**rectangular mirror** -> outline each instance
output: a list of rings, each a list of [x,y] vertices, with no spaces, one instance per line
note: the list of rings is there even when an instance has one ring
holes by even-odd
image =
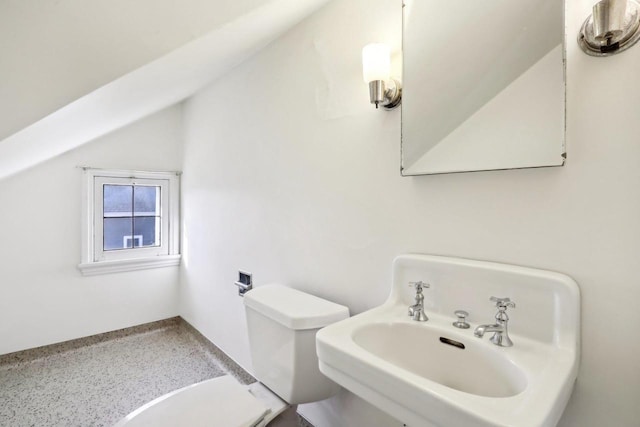
[[[563,0],[482,0],[404,0],[403,25],[403,75],[401,172],[403,176],[553,166],[563,166],[565,157],[565,109]]]

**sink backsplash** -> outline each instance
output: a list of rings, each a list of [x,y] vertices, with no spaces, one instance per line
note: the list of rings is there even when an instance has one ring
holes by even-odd
[[[388,303],[400,302],[407,307],[414,303],[415,291],[409,282],[423,281],[430,284],[430,288],[424,290],[426,314],[435,313],[455,320],[454,311],[462,309],[469,312],[468,321],[472,326],[494,322],[495,304],[488,299],[492,296],[509,297],[517,306],[509,311],[509,326],[511,334],[557,345],[578,345],[579,337],[574,336],[575,325],[580,323],[579,289],[575,281],[566,275],[549,271],[497,263],[428,255],[409,254],[398,256],[394,261],[392,290]]]

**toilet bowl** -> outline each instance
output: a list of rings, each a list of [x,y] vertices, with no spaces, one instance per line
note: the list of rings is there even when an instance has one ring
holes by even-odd
[[[259,383],[255,383],[248,386],[241,385],[235,378],[226,375],[188,386],[164,395],[148,403],[134,411],[118,422],[114,427],[174,427],[178,426],[201,427],[262,427],[286,409],[288,405]]]
[[[185,387],[160,397],[133,412],[119,422],[115,427],[163,427],[176,426],[263,427],[291,405],[323,400],[337,393],[339,386],[320,373],[315,347],[315,334],[321,328],[350,316],[347,307],[280,285],[267,285],[255,288],[245,294],[244,301],[254,375],[259,382],[244,386],[229,376],[223,376]]]

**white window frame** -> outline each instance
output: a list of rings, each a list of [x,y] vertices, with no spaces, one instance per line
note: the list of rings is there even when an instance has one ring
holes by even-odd
[[[84,168],[83,225],[82,259],[78,267],[84,276],[180,265],[179,233],[179,172],[158,172],[114,170]],[[159,208],[161,217],[160,242],[159,246],[103,251],[103,189],[105,184],[124,185],[146,185],[160,187],[161,198]]]
[[[163,178],[143,178],[138,175],[129,177],[111,176],[103,176],[95,175],[93,181],[94,229],[93,238],[94,242],[93,261],[95,262],[169,255],[169,225],[171,218],[166,215],[170,210],[170,180]],[[141,186],[160,187],[160,199],[157,208],[161,216],[160,239],[160,245],[158,246],[111,250],[103,250],[103,215],[103,201],[103,190],[105,185]]]

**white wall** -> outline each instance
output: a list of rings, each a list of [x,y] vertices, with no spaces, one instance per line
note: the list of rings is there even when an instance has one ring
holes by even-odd
[[[81,254],[81,205],[83,174],[79,166],[148,170],[180,170],[182,162],[181,106],[175,106],[70,152],[0,182],[0,198],[3,207],[0,211],[0,272],[0,354],[53,343],[157,320],[177,315],[178,267],[87,277],[82,276],[77,268]]]
[[[182,315],[243,365],[250,366],[242,304],[233,285],[238,268],[252,271],[258,286],[274,280],[346,304],[356,313],[381,303],[389,292],[391,264],[394,255],[407,252],[441,254],[518,264],[562,272],[576,279],[582,290],[583,326],[583,360],[576,388],[560,425],[566,427],[633,426],[640,420],[640,371],[637,366],[640,343],[635,327],[640,323],[637,260],[640,249],[640,156],[639,85],[635,85],[640,47],[608,59],[590,58],[579,51],[574,40],[580,25],[590,12],[591,1],[575,0],[567,2],[568,76],[567,129],[568,161],[566,167],[405,178],[399,176],[400,112],[377,111],[368,104],[366,85],[361,81],[359,63],[361,46],[372,40],[388,40],[397,46],[400,38],[400,1],[344,0],[333,2],[251,60],[189,101],[185,108],[185,167],[184,184],[185,257],[182,282]],[[318,426],[389,425],[387,420],[361,421],[373,414],[347,395],[304,410]]]

